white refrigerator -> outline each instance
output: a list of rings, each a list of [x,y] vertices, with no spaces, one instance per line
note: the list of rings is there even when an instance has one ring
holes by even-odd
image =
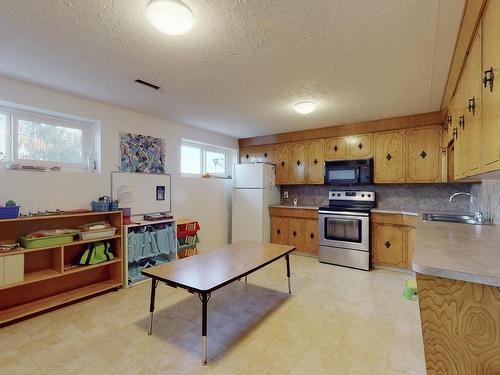
[[[251,240],[265,242],[270,242],[270,217],[268,207],[280,203],[280,193],[279,189],[275,184],[275,166],[270,164],[258,163],[252,164],[239,164],[235,166],[233,177],[232,220],[232,243],[244,240]]]

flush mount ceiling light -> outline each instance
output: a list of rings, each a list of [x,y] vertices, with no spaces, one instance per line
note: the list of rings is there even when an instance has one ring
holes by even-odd
[[[317,103],[313,101],[301,101],[303,102],[296,103],[294,108],[296,112],[300,113],[301,114],[308,114],[312,112],[316,109],[317,105]]]
[[[179,1],[175,0],[152,0],[147,7],[145,13],[149,21],[159,30],[170,35],[180,35],[188,32],[193,27],[194,21],[194,17],[189,8]]]

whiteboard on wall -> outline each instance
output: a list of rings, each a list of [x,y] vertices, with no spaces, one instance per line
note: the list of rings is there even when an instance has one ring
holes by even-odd
[[[121,172],[111,172],[111,189],[112,199],[119,199],[119,208],[131,207],[131,215],[139,215],[162,212],[168,213],[171,212],[171,174],[149,174]]]

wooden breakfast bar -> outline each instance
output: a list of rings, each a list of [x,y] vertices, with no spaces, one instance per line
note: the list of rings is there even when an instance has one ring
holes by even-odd
[[[150,317],[148,334],[152,335],[153,314],[155,306],[155,296],[158,283],[162,282],[174,288],[180,287],[192,293],[197,293],[202,303],[202,365],[207,364],[207,306],[212,292],[246,276],[281,258],[286,258],[286,272],[288,283],[288,292],[291,293],[290,280],[290,265],[289,254],[296,249],[292,246],[248,241],[243,241],[176,261],[156,266],[143,270],[142,274],[152,279],[150,306]]]

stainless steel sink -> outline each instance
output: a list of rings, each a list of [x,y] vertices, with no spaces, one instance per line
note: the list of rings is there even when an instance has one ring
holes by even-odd
[[[463,214],[457,215],[459,214],[442,214],[424,213],[422,217],[423,221],[449,222],[454,223],[459,223],[477,225],[486,225],[493,224],[489,221],[479,220],[474,216],[472,215]]]

